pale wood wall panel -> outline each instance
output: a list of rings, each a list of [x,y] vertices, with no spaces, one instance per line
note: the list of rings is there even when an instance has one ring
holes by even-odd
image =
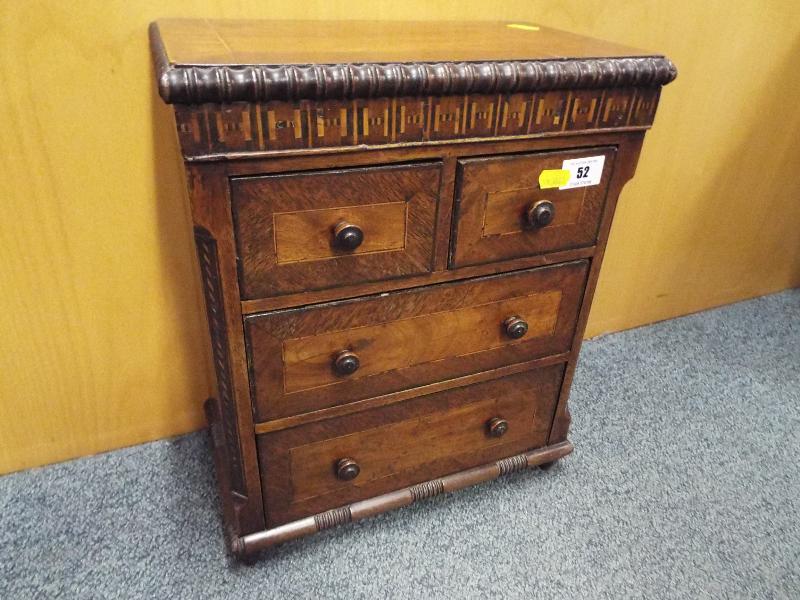
[[[193,430],[202,426],[201,401],[213,389],[207,339],[182,180],[168,111],[154,95],[146,32],[148,21],[164,16],[309,18],[449,19],[454,18],[533,21],[665,52],[679,66],[680,77],[664,91],[655,129],[649,135],[637,176],[623,193],[589,325],[590,335],[631,327],[800,284],[800,112],[793,108],[800,89],[797,61],[800,11],[794,2],[560,2],[369,1],[288,3],[271,0],[189,2],[162,0],[67,3],[34,1],[2,3],[0,11],[0,117],[4,126],[0,200],[0,473],[74,457]]]

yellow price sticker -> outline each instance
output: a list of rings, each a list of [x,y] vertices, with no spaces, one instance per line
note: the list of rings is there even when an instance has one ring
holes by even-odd
[[[506,25],[509,28],[522,30],[529,31],[538,31],[541,29],[537,26],[523,23],[510,23]]]
[[[550,169],[541,171],[538,179],[540,188],[543,189],[548,189],[561,187],[567,184],[571,175],[571,171],[564,169]]]

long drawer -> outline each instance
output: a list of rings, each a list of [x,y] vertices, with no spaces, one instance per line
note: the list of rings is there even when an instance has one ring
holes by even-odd
[[[268,526],[276,526],[285,522],[523,452],[546,444],[563,374],[563,363],[490,381],[420,397],[408,401],[337,418],[261,435],[257,439]]]
[[[246,316],[245,328],[252,392],[257,419],[262,421],[308,412],[429,384],[570,350],[589,264],[583,260],[564,264],[308,307]]]
[[[432,265],[441,162],[420,163],[305,172],[254,177],[234,178],[231,183],[231,205],[238,258],[242,299],[251,299],[395,278],[430,272]]]

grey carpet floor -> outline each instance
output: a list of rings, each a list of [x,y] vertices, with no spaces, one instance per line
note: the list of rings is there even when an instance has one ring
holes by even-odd
[[[799,598],[800,586],[800,289],[597,339],[585,345],[572,396],[574,453],[548,472],[528,471],[279,547],[254,566],[235,565],[225,555],[207,438],[203,432],[0,478],[0,598],[458,598]]]

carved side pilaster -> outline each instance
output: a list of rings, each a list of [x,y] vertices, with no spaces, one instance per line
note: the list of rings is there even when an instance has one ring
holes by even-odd
[[[221,435],[216,436],[224,447],[228,463],[229,477],[232,491],[246,497],[246,489],[241,448],[237,420],[237,410],[234,398],[227,338],[216,242],[209,232],[200,227],[195,227],[195,242],[201,272],[207,315],[212,347],[212,353],[217,382]]]

